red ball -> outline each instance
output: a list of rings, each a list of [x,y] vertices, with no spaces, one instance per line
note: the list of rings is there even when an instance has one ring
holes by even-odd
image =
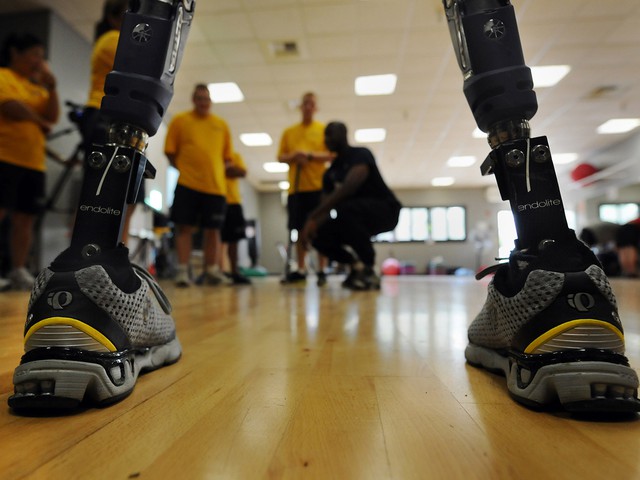
[[[575,181],[579,181],[592,175],[598,172],[599,170],[591,164],[585,163],[581,163],[574,168],[571,172],[571,178]]]
[[[383,275],[395,276],[400,274],[401,268],[400,263],[397,259],[393,258],[388,258],[382,262],[381,271]]]

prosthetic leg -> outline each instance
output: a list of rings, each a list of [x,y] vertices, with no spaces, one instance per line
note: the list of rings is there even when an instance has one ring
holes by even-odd
[[[487,133],[491,151],[481,167],[482,175],[494,174],[503,200],[508,200],[514,216],[518,238],[508,264],[497,266],[484,307],[469,329],[469,345],[464,353],[469,363],[505,373],[510,393],[518,402],[537,407],[560,405],[570,411],[640,412],[640,403],[637,398],[638,378],[624,355],[624,336],[612,290],[596,258],[567,226],[563,205],[548,143],[545,137],[530,138],[529,121],[537,112],[537,102],[530,70],[525,64],[514,12],[509,0],[443,0],[455,52],[464,79],[463,90],[479,128]]]
[[[195,6],[192,0],[137,0],[126,14],[122,26],[113,71],[107,76],[101,113],[111,121],[107,145],[94,145],[86,154],[85,174],[71,244],[51,265],[39,274],[31,296],[25,331],[25,353],[14,374],[15,393],[8,401],[14,410],[49,409],[72,409],[84,400],[99,404],[107,404],[124,398],[132,391],[139,373],[176,362],[182,353],[170,312],[170,305],[160,288],[146,271],[130,264],[126,247],[119,243],[126,205],[133,203],[143,177],[153,178],[155,170],[144,155],[149,136],[155,134],[172,96],[174,80]]]

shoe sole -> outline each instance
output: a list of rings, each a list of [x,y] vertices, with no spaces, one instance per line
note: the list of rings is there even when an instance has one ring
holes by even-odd
[[[23,362],[15,370],[13,379],[15,394],[8,399],[9,406],[16,411],[41,411],[46,410],[63,411],[75,409],[83,402],[98,406],[105,406],[123,399],[132,392],[139,374],[157,369],[178,361],[181,355],[181,347],[177,338],[166,344],[138,350],[106,354],[61,348],[37,349],[24,355]],[[56,358],[36,358],[45,355]]]
[[[551,408],[560,404],[566,411],[580,413],[623,413],[640,412],[640,402],[638,398],[638,377],[635,371],[626,364],[626,358],[621,355],[600,351],[583,350],[575,352],[568,351],[537,355],[524,355],[508,354],[469,343],[465,351],[465,357],[470,364],[482,367],[490,371],[501,373],[506,377],[509,392],[516,401],[533,408],[540,409]]]
[[[353,291],[363,291],[376,290],[380,290],[381,288],[380,284],[375,284],[353,285],[346,285],[342,284],[342,287]]]

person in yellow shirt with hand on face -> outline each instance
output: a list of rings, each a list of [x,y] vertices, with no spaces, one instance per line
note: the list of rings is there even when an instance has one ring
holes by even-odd
[[[46,137],[59,117],[59,102],[56,90],[56,80],[46,63],[44,43],[32,34],[11,34],[6,38],[0,56],[0,221],[9,213],[11,218],[10,253],[12,270],[9,274],[9,281],[0,278],[0,289],[12,288],[20,290],[30,290],[34,282],[34,276],[25,268],[32,243],[34,221],[44,205],[45,189],[45,149]]]

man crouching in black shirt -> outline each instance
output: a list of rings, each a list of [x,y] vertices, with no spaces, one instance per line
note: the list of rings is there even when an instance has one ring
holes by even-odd
[[[384,182],[371,151],[367,148],[350,146],[347,139],[347,128],[342,122],[330,122],[325,129],[325,143],[328,149],[336,155],[330,167],[325,173],[323,179],[323,195],[320,205],[310,214],[301,234],[301,241],[308,246],[310,242],[320,253],[325,255],[331,260],[350,266],[350,272],[342,286],[355,290],[380,289],[380,280],[374,271],[375,253],[371,240],[374,235],[394,229],[397,224],[401,205],[393,193]]]

